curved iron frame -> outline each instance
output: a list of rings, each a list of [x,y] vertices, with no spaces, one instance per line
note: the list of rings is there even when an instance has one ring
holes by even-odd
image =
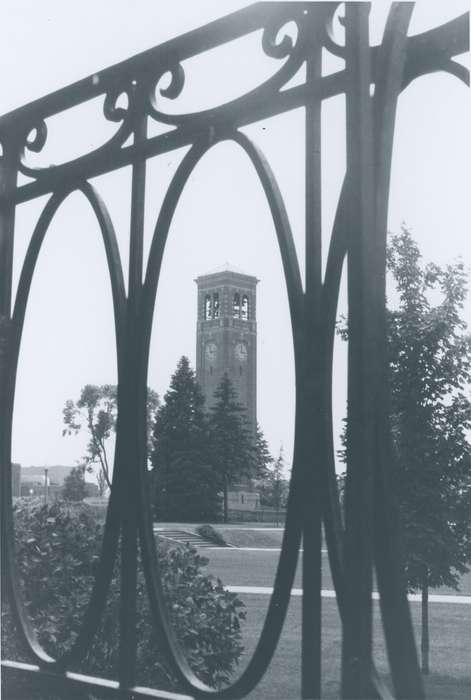
[[[331,567],[343,629],[342,695],[351,698],[390,697],[374,670],[372,658],[372,570],[375,563],[392,680],[397,698],[424,697],[399,557],[396,515],[387,485],[393,457],[388,422],[388,393],[385,351],[385,257],[388,198],[396,106],[401,91],[417,77],[440,69],[469,82],[468,72],[452,58],[468,50],[468,18],[467,14],[422,35],[406,36],[414,2],[393,3],[380,46],[370,46],[368,32],[369,3],[345,3],[345,47],[337,44],[330,28],[340,3],[259,3],[143,53],[12,112],[0,118],[0,380],[0,451],[2,486],[2,575],[19,631],[29,651],[31,664],[3,660],[3,672],[28,676],[48,685],[123,697],[181,697],[185,696],[135,687],[137,547],[139,543],[153,618],[183,692],[194,697],[239,698],[250,692],[264,674],[279,641],[296,569],[300,542],[303,536],[302,698],[321,697],[321,521],[325,526]],[[296,392],[295,446],[285,532],[271,600],[255,653],[244,672],[230,687],[215,693],[192,673],[170,627],[165,610],[146,485],[145,418],[148,355],[155,300],[167,234],[180,197],[195,166],[216,143],[231,141],[245,151],[257,174],[269,204],[280,249],[289,300],[295,356]],[[35,267],[49,225],[66,196],[81,190],[96,215],[104,243],[112,291],[118,365],[118,421],[113,481],[99,568],[80,632],[72,648],[60,659],[51,659],[39,645],[18,593],[14,554],[11,487],[11,432],[16,370],[24,318]],[[176,100],[185,88],[184,60],[260,29],[264,53],[283,64],[263,85],[223,105],[190,114],[169,114],[159,104],[167,99]],[[299,107],[305,107],[306,153],[306,284],[303,290],[296,252],[283,199],[270,166],[258,147],[238,129],[243,125]],[[41,151],[47,142],[47,118],[100,95],[104,96],[104,117],[119,124],[116,134],[102,147],[62,165],[37,170],[25,164],[24,151]],[[321,269],[321,101],[339,93],[346,96],[347,170],[332,231],[324,282]],[[335,478],[331,402],[332,360],[336,312],[343,260],[348,264],[349,350],[346,523],[342,526]],[[90,648],[104,608],[121,535],[120,663],[118,680],[111,682],[70,672]],[[132,168],[129,281],[126,295],[120,256],[110,216],[88,179],[130,164]],[[185,145],[191,146],[171,181],[158,216],[143,282],[143,227],[146,159]],[[39,218],[25,258],[12,312],[11,288],[15,206],[48,193],[52,194]],[[345,69],[322,77],[321,54],[323,48],[345,60]],[[146,135],[149,118],[172,127],[171,131],[151,138]],[[304,64],[307,80],[295,87],[283,88]],[[296,22],[297,39],[281,33],[287,22]],[[167,88],[157,88],[165,73],[171,77]],[[17,185],[19,172],[29,177],[27,184]],[[116,106],[121,94],[126,95],[127,107]]]

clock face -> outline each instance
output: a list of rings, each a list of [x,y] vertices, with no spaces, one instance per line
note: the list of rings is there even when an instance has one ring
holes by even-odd
[[[241,342],[240,342],[235,345],[235,355],[238,360],[242,362],[245,362],[247,358],[247,348],[245,344]]]
[[[217,346],[214,342],[210,342],[206,345],[205,349],[205,353],[208,360],[213,361],[216,359],[217,353]]]

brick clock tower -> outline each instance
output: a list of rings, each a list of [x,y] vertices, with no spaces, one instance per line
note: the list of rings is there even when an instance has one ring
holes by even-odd
[[[212,406],[214,393],[226,372],[238,394],[238,401],[247,408],[248,427],[255,441],[256,431],[256,342],[257,338],[256,323],[256,286],[258,281],[255,277],[225,269],[199,277],[195,280],[197,284],[198,305],[196,360],[196,375],[206,399],[207,406]]]

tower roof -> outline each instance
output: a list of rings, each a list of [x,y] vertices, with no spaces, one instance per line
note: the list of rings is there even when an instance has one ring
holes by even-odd
[[[248,276],[252,276],[247,273],[243,270],[237,267],[232,265],[226,261],[224,264],[212,269],[203,275],[201,276],[206,276],[223,272],[232,272],[243,275]]]
[[[240,277],[244,277],[248,281],[258,283],[259,280],[253,275],[251,275],[236,267],[226,262],[225,264],[213,269],[202,275],[199,275],[195,280],[195,282],[199,283],[208,279],[213,278],[229,276]]]

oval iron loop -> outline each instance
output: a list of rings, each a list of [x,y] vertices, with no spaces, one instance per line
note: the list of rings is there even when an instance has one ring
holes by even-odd
[[[199,697],[239,697],[250,691],[262,677],[276,648],[290,598],[297,562],[302,530],[302,512],[297,506],[302,494],[301,468],[298,464],[296,442],[288,504],[286,526],[272,595],[257,647],[244,673],[229,687],[215,691],[201,682],[192,671],[169,624],[160,577],[150,513],[150,498],[144,479],[140,478],[140,520],[139,524],[143,564],[154,623],[163,633],[166,654],[185,692],[196,692]],[[288,219],[279,188],[267,162],[255,145],[243,134],[236,132],[222,135],[215,142],[234,141],[245,151],[256,170],[268,201],[275,227],[281,254],[287,287],[295,350],[295,370],[300,357],[303,332],[304,296],[295,248]],[[147,369],[153,313],[162,259],[171,222],[185,185],[197,164],[213,144],[206,141],[196,144],[184,157],[169,187],[159,215],[150,249],[143,294],[142,317],[143,359],[142,366]],[[299,403],[297,398],[296,414],[299,421]],[[142,385],[146,386],[146,377],[143,372]],[[302,382],[298,370],[296,383]]]
[[[343,531],[335,472],[332,411],[332,391],[331,386],[336,314],[343,262],[347,253],[348,239],[348,173],[343,184],[336,213],[329,250],[323,289],[324,376],[326,382],[324,388],[326,404],[325,425],[326,454],[328,460],[325,473],[327,498],[324,517],[330,565],[341,619],[345,603],[345,584],[342,562],[342,541]],[[376,179],[379,185],[379,197],[376,203],[376,215],[379,235],[386,230],[387,211],[394,118],[406,56],[404,50],[402,61],[398,59],[397,52],[403,48],[413,6],[396,6],[390,11],[382,45],[378,47],[377,58],[380,77],[385,79],[376,91],[374,99],[376,129],[375,134],[376,161],[378,170]],[[378,674],[373,667],[372,684],[379,697],[384,697],[384,687],[378,680]],[[385,263],[385,238],[383,257]]]
[[[335,449],[333,435],[332,396],[333,357],[337,310],[343,265],[347,252],[349,224],[348,197],[347,191],[348,187],[347,177],[345,177],[342,187],[333,224],[322,291],[322,305],[323,313],[322,322],[323,358],[324,364],[323,371],[325,411],[324,416],[323,437],[325,448],[326,461],[323,472],[327,497],[324,506],[324,525],[330,566],[340,615],[344,605],[343,537],[344,529],[341,518],[341,512],[335,468]]]
[[[59,207],[72,192],[80,190],[89,202],[98,220],[104,244],[112,290],[117,349],[118,377],[123,363],[121,347],[125,307],[125,289],[118,246],[113,226],[105,205],[93,187],[88,183],[83,183],[73,189],[57,192],[49,199],[38,220],[27,251],[20,276],[13,314],[13,325],[11,387],[11,402],[13,406],[15,380],[25,314],[33,276],[43,242],[50,224]],[[8,569],[14,614],[17,622],[19,632],[30,654],[36,663],[62,668],[83,658],[99,624],[104,607],[113,569],[119,534],[120,516],[117,498],[114,498],[112,489],[107,514],[100,558],[89,603],[84,615],[81,628],[70,650],[57,660],[52,659],[40,645],[27,615],[19,592],[13,583],[17,578],[13,539],[14,526],[11,508],[8,514],[10,535],[7,549]]]
[[[341,517],[341,509],[335,470],[335,449],[333,435],[332,394],[333,355],[336,326],[336,317],[343,264],[347,254],[349,225],[348,189],[349,179],[347,174],[344,178],[335,216],[329,248],[322,292],[323,306],[322,332],[324,356],[324,393],[325,407],[323,435],[326,459],[323,472],[325,483],[324,489],[327,496],[324,507],[324,522],[329,561],[340,619],[343,620],[345,608],[345,581],[343,563],[343,549],[344,527]],[[392,696],[378,674],[373,663],[371,679],[372,696],[384,700],[392,700]]]
[[[199,694],[208,692],[209,688],[196,677],[186,659],[171,627],[167,616],[159,562],[156,550],[151,511],[151,503],[148,485],[141,467],[138,471],[138,491],[140,499],[138,511],[141,556],[153,623],[163,647],[165,656],[169,661],[179,683],[186,688],[196,688]],[[140,362],[141,376],[139,386],[140,394],[147,385],[147,379],[151,332],[157,289],[165,246],[171,222],[179,200],[188,179],[198,162],[211,146],[210,142],[205,140],[194,145],[184,157],[173,178],[167,191],[161,207],[150,248],[143,287],[140,323],[141,351],[144,359]]]

